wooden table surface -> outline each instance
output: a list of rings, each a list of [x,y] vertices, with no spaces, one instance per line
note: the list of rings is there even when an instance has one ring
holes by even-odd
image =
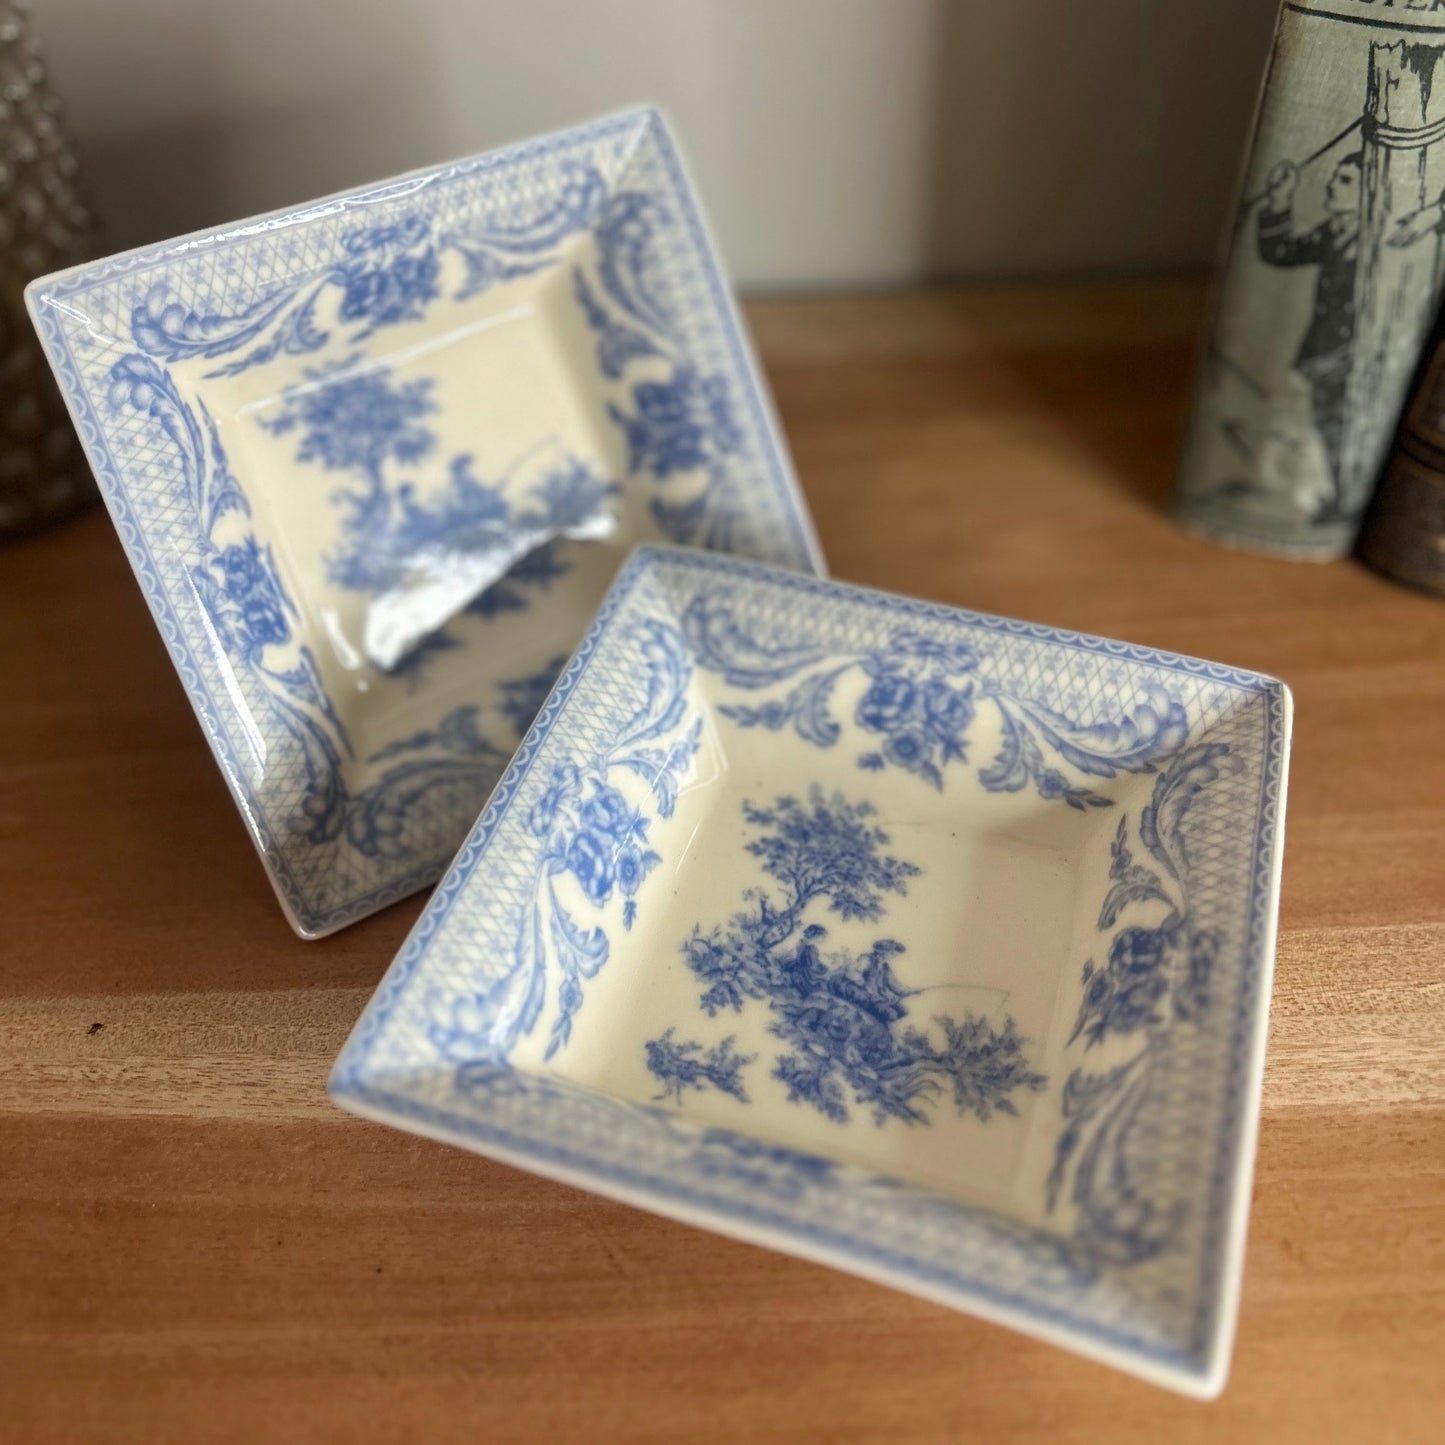
[[[319,944],[289,932],[103,515],[0,551],[0,889],[0,1439],[24,1442],[657,1440],[804,1441],[1436,1441],[1445,1436],[1445,608],[1350,564],[1300,565],[1225,551],[1175,529],[1161,512],[1182,422],[1201,292],[1193,282],[1164,281],[765,302],[751,316],[828,556],[837,577],[1227,661],[1284,677],[1297,702],[1280,941],[1256,1185],[1233,1379],[1219,1403],[1196,1405],[1008,1332],[833,1272],[690,1229],[341,1114],[322,1095],[329,1063],[421,905],[417,897]]]

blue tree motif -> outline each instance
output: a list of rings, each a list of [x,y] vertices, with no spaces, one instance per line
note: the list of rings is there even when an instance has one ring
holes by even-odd
[[[708,1051],[695,1041],[674,1042],[674,1028],[670,1028],[657,1038],[644,1044],[647,1068],[663,1086],[656,1099],[681,1103],[687,1090],[704,1091],[710,1086],[744,1103],[748,1102],[741,1076],[742,1069],[756,1060],[756,1055],[739,1054],[734,1047],[734,1038],[730,1036]]]
[[[522,554],[496,583],[482,591],[464,610],[485,618],[527,608],[530,591],[543,591],[571,568],[554,536],[592,521],[618,490],[576,459],[564,459],[531,488],[523,504],[513,505],[501,484],[477,478],[470,453],[451,457],[446,486],[424,500],[410,480],[388,486],[388,468],[422,462],[436,450],[436,437],[424,421],[437,410],[429,377],[397,382],[385,366],[360,367],[355,357],[332,365],[307,370],[305,382],[284,394],[279,411],[261,423],[275,435],[297,435],[297,460],[359,477],[363,489],[338,493],[343,511],[340,545],[328,560],[328,575],[335,585],[375,597],[405,584],[419,560],[442,552],[508,556],[511,538],[550,538]],[[459,645],[451,634],[439,626],[386,669],[416,686],[432,656]]]
[[[815,918],[820,910],[846,921],[881,921],[887,894],[903,895],[918,866],[882,852],[889,836],[872,822],[873,807],[813,788],[806,802],[783,796],[766,808],[744,804],[744,819],[760,833],[746,846],[778,890],[749,889],[747,906],[722,927],[694,931],[681,952],[704,989],[700,1003],[709,1016],[742,1009],[748,1000],[765,1001],[773,1017],[768,1030],[787,1047],[774,1063],[773,1076],[787,1085],[789,1101],[811,1106],[838,1124],[850,1120],[849,1099],[870,1109],[876,1126],[896,1118],[911,1124],[929,1123],[928,1105],[946,1085],[957,1110],[987,1121],[996,1112],[1016,1114],[1015,1091],[1042,1089],[1046,1079],[1029,1068],[1022,1038],[1011,1018],[998,1029],[979,1016],[934,1018],[942,1038],[908,1022],[911,991],[900,985],[891,962],[905,950],[897,940],[880,937],[862,954],[820,951],[829,929]],[[648,1044],[649,1066],[662,1039]]]
[[[730,592],[725,588],[699,593],[684,612],[683,629],[701,667],[719,674],[728,685],[759,692],[796,680],[789,689],[757,705],[726,704],[718,711],[742,727],[792,731],[807,742],[824,749],[836,745],[843,733],[830,705],[840,681],[853,672],[867,678],[867,688],[854,707],[854,723],[880,743],[858,755],[857,764],[866,771],[899,767],[941,790],[947,765],[968,762],[967,736],[981,705],[992,707],[1003,731],[999,753],[976,777],[991,792],[1015,792],[1031,787],[1038,796],[1082,810],[1112,806],[1110,799],[1070,779],[1048,756],[1087,776],[1111,778],[1125,772],[1153,772],[1159,762],[1176,752],[1187,739],[1187,719],[1181,703],[1160,691],[1118,720],[1089,726],[1006,690],[985,673],[979,654],[969,643],[944,641],[905,627],[896,629],[883,647],[838,656],[810,642],[755,638],[736,621]]]
[[[1178,1211],[1161,1211],[1132,1182],[1130,1144],[1132,1124],[1147,1093],[1148,1078],[1173,1028],[1198,1022],[1209,1009],[1211,978],[1221,943],[1219,932],[1194,921],[1190,898],[1190,863],[1182,824],[1202,791],[1240,766],[1225,743],[1203,743],[1181,750],[1156,780],[1151,798],[1137,820],[1138,841],[1159,867],[1140,863],[1129,843],[1130,819],[1121,817],[1111,848],[1110,883],[1097,920],[1098,931],[1111,936],[1104,965],[1087,960],[1082,971],[1082,998],[1068,1044],[1082,1039],[1086,1052],[1110,1039],[1123,1040],[1143,1033],[1145,1046],[1122,1062],[1097,1072],[1075,1067],[1065,1083],[1062,1106],[1065,1127],[1058,1140],[1047,1186],[1048,1208],[1054,1209],[1072,1167],[1070,1196],[1080,1212],[1075,1237],[1089,1255],[1132,1264],[1162,1250],[1182,1218]],[[1148,907],[1166,910],[1157,923],[1118,925],[1124,915]]]
[[[343,780],[343,757],[351,755],[350,739],[327,694],[314,655],[297,635],[297,613],[270,550],[245,523],[251,511],[227,463],[214,422],[200,405],[194,410],[181,399],[168,375],[146,356],[125,356],[112,368],[109,405],[149,414],[178,451],[189,496],[205,540],[187,575],[220,646],[233,663],[261,683],[273,717],[298,746],[307,785],[295,815],[300,835],[313,846],[343,841],[366,857],[408,857],[407,820],[422,801],[445,787],[480,802],[510,756],[483,737],[477,727],[475,706],[454,710],[439,725],[382,749],[372,760],[392,764],[362,792],[350,792]],[[422,420],[432,409],[425,381],[390,389],[384,374],[356,376],[340,390],[323,386],[297,394],[287,430],[300,430],[307,461],[379,479],[389,463],[424,458],[432,444]],[[546,673],[504,684],[502,710],[522,733],[562,662],[557,658]],[[576,496],[576,484],[565,479],[555,495]]]
[[[412,463],[426,456],[435,446],[434,434],[419,422],[439,410],[432,396],[433,380],[419,377],[397,385],[389,368],[364,362],[359,353],[303,371],[304,381],[284,392],[281,411],[273,417],[261,417],[261,424],[278,436],[300,432],[297,460],[316,463],[330,470],[357,471],[381,489],[383,467],[390,461]]]
[[[333,471],[352,472],[362,477],[366,488],[360,493],[340,493],[340,500],[348,513],[346,530],[363,534],[376,527],[391,507],[384,474],[387,463],[414,464],[435,449],[436,435],[421,422],[439,409],[432,396],[433,380],[421,377],[397,385],[386,367],[363,366],[359,357],[354,356],[304,371],[305,382],[286,391],[276,415],[259,417],[261,425],[277,436],[300,433],[295,459]],[[336,568],[338,585],[349,586],[345,558]]]

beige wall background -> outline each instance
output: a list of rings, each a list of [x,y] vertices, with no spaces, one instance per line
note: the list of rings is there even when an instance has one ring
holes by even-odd
[[[1226,211],[1274,21],[1275,0],[410,0],[35,0],[35,17],[115,248],[161,238],[475,151],[644,100],[661,104],[676,124],[735,279],[750,289],[878,285],[938,276],[1003,276],[1192,267],[1209,262]]]

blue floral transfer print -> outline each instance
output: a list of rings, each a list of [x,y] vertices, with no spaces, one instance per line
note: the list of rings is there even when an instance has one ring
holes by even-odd
[[[353,228],[343,237],[343,247],[350,258],[336,267],[336,278],[342,290],[338,311],[340,321],[364,325],[351,339],[359,341],[381,327],[424,318],[428,303],[440,297],[440,263],[427,221],[414,214],[395,223]]]
[[[228,465],[214,421],[202,403],[192,409],[181,396],[170,375],[147,356],[132,354],[117,360],[108,374],[107,403],[112,412],[134,411],[149,417],[173,448],[180,464],[186,499],[206,537],[213,540],[215,532],[229,512],[249,517],[250,507]]]
[[[133,302],[129,320],[135,349],[110,371],[109,405],[148,414],[177,451],[192,506],[212,545],[189,570],[219,645],[265,683],[269,706],[302,749],[307,788],[297,810],[309,843],[345,840],[372,854],[405,847],[402,814],[426,796],[423,778],[451,787],[471,768],[481,794],[506,752],[493,746],[413,759],[370,799],[349,793],[339,773],[351,749],[268,549],[250,529],[234,526],[250,509],[226,462],[215,425],[200,401],[184,401],[164,364],[201,360],[206,378],[232,377],[284,357],[305,357],[328,347],[343,359],[306,370],[261,424],[296,441],[296,459],[349,480],[337,497],[339,539],[326,564],[334,585],[376,597],[392,587],[420,548],[490,544],[510,531],[564,536],[598,515],[619,487],[568,456],[536,483],[514,497],[499,479],[478,476],[468,454],[442,458],[431,420],[438,409],[431,378],[399,379],[361,351],[379,332],[424,319],[436,301],[465,301],[496,285],[558,266],[575,236],[595,236],[595,260],[573,271],[575,300],[596,337],[604,376],[626,384],[609,411],[626,439],[631,467],[669,489],[654,499],[654,514],[668,535],[728,545],[728,523],[705,516],[726,485],[722,464],[743,446],[726,380],[689,364],[669,299],[662,295],[655,249],[660,228],[674,224],[660,200],[640,192],[613,193],[595,165],[567,161],[549,192],[519,207],[506,198],[504,221],[482,213],[440,222],[423,199],[411,210],[343,227],[338,254],[320,270],[298,272],[234,311],[181,302],[160,282]],[[528,549],[464,607],[481,619],[522,611],[570,570],[567,545],[551,539]],[[413,689],[423,684],[434,659],[460,645],[455,627],[440,625],[381,666]],[[550,686],[551,675],[501,685],[503,713],[519,726]],[[615,887],[635,888],[646,875],[646,848],[608,860]],[[596,893],[607,890],[610,873],[578,842],[573,859]],[[449,735],[437,727],[431,748],[446,749]],[[630,372],[645,357],[648,373]]]
[[[209,377],[234,376],[280,356],[313,353],[339,335],[345,344],[361,344],[381,329],[424,318],[430,304],[449,292],[446,255],[462,261],[454,300],[556,263],[559,246],[589,224],[606,191],[598,171],[572,166],[554,197],[501,226],[480,217],[439,230],[424,210],[344,230],[340,258],[321,272],[288,280],[236,313],[202,312],[175,302],[161,284],[135,302],[129,319],[136,351],[115,363],[109,375],[108,405],[148,415],[176,452],[191,507],[206,541],[188,573],[218,646],[264,688],[265,703],[300,750],[307,786],[295,812],[302,836],[314,846],[342,840],[368,857],[407,858],[407,819],[441,788],[470,795],[478,806],[509,756],[479,733],[475,708],[458,708],[439,724],[380,752],[391,764],[375,783],[359,794],[348,790],[341,772],[352,745],[326,693],[315,657],[295,634],[296,612],[268,549],[245,524],[251,509],[230,470],[214,423],[202,402],[185,402],[162,362],[212,360]],[[437,440],[425,420],[436,410],[428,378],[396,383],[384,367],[368,369],[355,354],[331,367],[314,369],[287,395],[271,429],[298,436],[298,460],[350,475],[360,486],[342,495],[343,543],[330,561],[333,582],[363,590],[377,585],[399,548],[508,526],[561,527],[615,489],[576,465],[562,464],[518,507],[510,507],[500,486],[474,477],[468,456],[452,458],[449,488],[439,500],[420,501],[410,480],[391,486],[388,471],[419,466],[435,453]],[[566,559],[549,543],[529,553],[467,609],[482,616],[519,609],[566,571]],[[556,662],[544,674],[502,685],[502,712],[522,733],[558,671]],[[415,686],[431,657],[457,644],[444,629],[428,637],[396,665],[395,672]]]
[[[649,821],[618,789],[595,775],[585,779],[581,770],[570,764],[556,768],[543,794],[529,815],[529,825],[536,837],[560,837],[560,861],[595,907],[604,908],[618,890],[625,899],[623,925],[629,929],[635,917],[635,897],[642,883],[662,859],[646,845]]]
[[[942,788],[942,768],[952,761],[967,761],[965,738],[974,717],[978,656],[965,644],[943,644],[903,630],[895,634],[889,653],[865,658],[861,668],[871,681],[855,709],[857,725],[881,738],[881,748],[860,756],[859,766],[876,771],[889,763],[921,776],[937,788]],[[728,715],[736,717],[748,710],[731,709]]]
[[[384,746],[368,760],[374,762],[390,760],[391,764],[379,779],[364,791],[344,796],[347,840],[366,856],[404,860],[414,852],[406,837],[407,822],[418,807],[423,806],[443,789],[455,789],[479,803],[508,761],[511,754],[490,741],[480,730],[476,705],[461,705],[445,715],[435,728],[425,729]]]
[[[484,633],[473,621],[536,606],[547,588],[549,615],[574,550],[568,541],[528,551],[446,631],[409,639],[405,655],[339,635],[335,623],[378,613],[352,599],[311,617],[295,563],[312,579],[336,549],[345,504],[338,504],[321,558],[298,558],[283,514],[254,520],[214,441],[210,405],[239,465],[255,436],[234,442],[316,363],[359,353],[397,365],[396,382],[436,369],[423,359],[429,337],[540,301],[539,325],[576,328],[589,351],[580,302],[566,292],[577,266],[611,313],[622,297],[634,335],[619,352],[624,369],[644,350],[654,357],[648,370],[586,383],[593,432],[608,452],[593,482],[620,477],[629,450],[605,408],[629,409],[635,383],[668,384],[668,360],[642,330],[659,326],[704,377],[727,376],[743,432],[760,455],[736,493],[743,549],[805,570],[817,561],[805,514],[757,390],[757,378],[666,128],[654,114],[639,112],[442,166],[193,239],[83,268],[45,292],[39,326],[75,403],[95,408],[93,445],[105,462],[103,481],[118,509],[137,503],[123,537],[243,812],[287,913],[303,935],[335,929],[429,878],[461,835],[470,812],[465,789],[414,807],[406,833],[417,854],[404,870],[345,857],[347,798],[363,783],[347,765],[352,750],[335,724],[352,707],[333,686],[361,653],[411,687],[465,664],[455,638]],[[430,513],[455,459],[438,447],[412,460],[402,445],[380,459],[394,514],[406,487],[420,510]],[[514,509],[549,517],[550,501],[528,496],[538,457],[555,440],[538,435],[509,477],[478,447],[472,482],[505,491]],[[211,554],[201,534],[218,549],[254,543],[291,597],[279,614],[254,587],[239,608],[243,580]],[[622,531],[645,531],[651,481],[629,475],[630,504],[615,517]],[[318,502],[337,488],[363,502],[359,475],[315,462]],[[333,438],[374,441],[379,410],[362,405],[333,429]],[[511,735],[494,690],[481,715],[504,753]],[[684,497],[699,478],[675,472],[655,494]],[[431,593],[466,590],[449,556]],[[439,417],[420,421],[453,447]],[[446,703],[406,724],[435,724]],[[320,675],[302,651],[309,640],[325,670]],[[454,411],[444,383],[431,396]]]
[[[568,840],[563,857],[566,866],[595,906],[605,907],[616,888],[627,900],[624,911],[624,927],[630,927],[635,915],[635,896],[644,879],[661,860],[659,855],[646,846],[648,820],[630,806],[619,791],[606,783],[594,786],[581,806],[576,826]]]
[[[813,788],[806,801],[784,796],[765,808],[744,804],[744,819],[758,834],[746,845],[775,887],[749,889],[747,906],[721,927],[695,929],[682,948],[683,959],[702,987],[701,1004],[707,1015],[742,1011],[749,1001],[762,1001],[770,1011],[769,1033],[783,1044],[771,1074],[786,1086],[789,1101],[815,1109],[833,1122],[847,1123],[852,1103],[869,1109],[876,1127],[893,1120],[926,1125],[934,1102],[946,1089],[956,1110],[987,1122],[995,1113],[1016,1114],[1015,1094],[1044,1088],[1046,1078],[1028,1066],[1024,1040],[1010,1017],[998,1028],[980,1016],[935,1016],[928,1027],[912,1021],[910,1000],[926,991],[903,988],[892,966],[905,947],[894,938],[878,937],[866,951],[825,950],[829,931],[819,916],[879,923],[887,912],[886,895],[906,896],[908,880],[920,874],[918,866],[883,852],[890,837],[873,822],[873,807]],[[664,1093],[680,1102],[679,1069],[670,1030],[646,1046],[648,1068],[664,1085]],[[740,1087],[724,1089],[745,1103]]]
[[[390,763],[379,778],[363,791],[350,791],[343,778],[344,762],[353,755],[352,743],[325,690],[315,656],[296,634],[296,610],[269,549],[249,527],[250,507],[231,472],[214,423],[203,406],[187,406],[167,374],[146,356],[130,355],[115,363],[110,374],[109,405],[147,414],[177,450],[202,539],[199,557],[186,571],[217,647],[259,685],[265,706],[299,749],[306,785],[292,821],[298,836],[313,846],[343,841],[367,858],[405,859],[412,855],[407,823],[424,800],[445,788],[474,799],[477,807],[510,755],[479,733],[476,707],[457,708],[437,726],[381,750],[368,761]],[[560,665],[560,658],[541,674],[504,687],[503,711],[522,734],[530,720],[527,709],[540,704]],[[363,447],[335,433],[327,445]]]
[[[296,460],[336,471],[356,473],[366,485],[366,499],[379,499],[386,494],[385,470],[389,464],[408,465],[420,462],[435,450],[436,435],[422,422],[439,410],[432,396],[434,381],[420,377],[398,384],[387,366],[367,363],[358,352],[330,363],[303,371],[303,380],[283,394],[277,414],[259,416],[260,424],[275,435],[298,434]]]
[[[260,424],[277,436],[297,436],[296,460],[353,476],[358,487],[336,494],[342,516],[340,544],[328,559],[328,576],[336,586],[375,597],[405,586],[420,560],[444,552],[482,556],[504,550],[512,537],[550,537],[514,560],[501,577],[466,605],[465,612],[483,618],[526,609],[532,598],[570,570],[569,559],[554,536],[597,519],[620,490],[575,458],[564,458],[531,487],[521,505],[510,500],[503,485],[478,478],[470,453],[455,454],[447,464],[445,485],[423,500],[412,480],[389,485],[388,472],[399,467],[413,468],[435,454],[438,440],[425,421],[438,410],[430,377],[397,382],[387,368],[352,357],[306,371],[304,382],[284,394],[276,414],[260,418]],[[430,657],[458,644],[447,628],[439,626],[388,667],[416,686]]]
[[[430,305],[448,291],[443,256],[460,257],[462,274],[450,293],[452,300],[466,300],[497,283],[530,274],[556,263],[562,244],[587,227],[602,202],[606,185],[595,168],[573,165],[555,198],[543,201],[524,217],[501,224],[480,217],[439,231],[434,220],[421,209],[390,222],[350,226],[342,236],[343,257],[320,272],[285,282],[236,314],[200,312],[172,300],[164,285],[154,288],[132,309],[131,332],[144,354],[171,362],[187,359],[226,360],[206,374],[213,377],[234,376],[283,355],[303,355],[317,351],[341,331],[343,346],[363,341],[384,328],[423,319]],[[328,296],[334,309],[334,322],[327,317]]]
[[[270,549],[262,546],[249,527],[250,507],[229,466],[217,429],[206,408],[185,403],[170,376],[148,356],[133,354],[120,358],[108,372],[107,403],[113,412],[135,411],[148,418],[175,451],[200,539],[197,555],[185,571],[217,649],[259,685],[264,702],[283,730],[299,747],[307,786],[294,821],[309,844],[327,843],[346,833],[346,798],[339,777],[343,757],[351,756],[351,743],[327,696],[312,649],[297,643],[294,633],[295,608],[283,586]]]
[[[1165,1247],[1183,1219],[1178,1210],[1160,1211],[1132,1181],[1131,1132],[1143,1101],[1148,1097],[1150,1071],[1161,1066],[1174,1029],[1198,1023],[1209,1010],[1211,978],[1221,945],[1219,932],[1194,922],[1190,896],[1190,863],[1182,824],[1203,791],[1240,767],[1224,743],[1202,743],[1182,750],[1156,780],[1151,800],[1140,812],[1134,832],[1155,867],[1139,861],[1130,843],[1130,818],[1120,818],[1111,848],[1109,884],[1096,925],[1109,938],[1104,962],[1086,961],[1081,977],[1082,995],[1068,1045],[1082,1044],[1085,1054],[1109,1042],[1119,1047],[1142,1037],[1143,1047],[1099,1071],[1077,1066],[1066,1079],[1062,1103],[1064,1121],[1047,1187],[1048,1207],[1052,1210],[1066,1191],[1079,1212],[1075,1235],[1086,1256],[1125,1264],[1147,1259]],[[1138,918],[1147,909],[1155,920],[1118,926],[1126,914]]]
[[[192,569],[192,581],[209,605],[208,611],[228,651],[241,653],[254,662],[260,662],[267,646],[284,644],[291,639],[290,606],[279,581],[270,549],[262,549],[253,535],[218,549],[208,556],[205,566]]]
[[[884,647],[839,656],[808,642],[752,636],[736,619],[730,590],[720,589],[695,596],[683,615],[683,630],[700,666],[719,675],[730,686],[761,693],[791,682],[791,687],[757,705],[723,704],[718,711],[740,726],[778,731],[788,728],[805,741],[824,749],[838,744],[843,731],[831,708],[839,684],[851,675],[867,680],[852,713],[857,727],[877,741],[856,758],[863,770],[903,769],[941,791],[947,766],[968,763],[968,735],[982,705],[992,708],[1003,735],[997,755],[976,773],[979,782],[990,792],[1015,792],[1030,788],[1039,796],[1079,810],[1112,806],[1111,800],[1069,777],[1059,763],[1085,776],[1111,778],[1125,772],[1148,773],[1182,746],[1189,732],[1182,704],[1160,691],[1116,721],[1087,725],[1001,687],[989,676],[977,651],[967,643],[941,641],[904,626],[896,629]]]
[[[670,1028],[644,1045],[647,1069],[663,1086],[655,1101],[681,1103],[687,1090],[704,1091],[710,1087],[745,1103],[749,1102],[741,1076],[743,1069],[755,1061],[757,1055],[746,1055],[736,1052],[734,1036],[730,1036],[709,1050],[694,1041],[674,1041],[675,1028]]]
[[[630,472],[652,479],[659,489],[650,506],[662,534],[674,541],[727,549],[731,541],[730,466],[744,454],[746,443],[730,381],[720,372],[701,372],[685,350],[672,309],[659,293],[656,238],[672,222],[655,198],[636,192],[618,192],[603,204],[595,228],[597,255],[592,281],[583,266],[573,267],[573,294],[596,339],[598,366],[604,377],[627,384],[606,409],[627,443]]]
[[[481,992],[437,1004],[429,1032],[438,1049],[459,1061],[490,1059],[502,1063],[513,1046],[537,1027],[546,1001],[549,977],[554,978],[557,1002],[544,1057],[550,1059],[570,1041],[573,1021],[585,1000],[585,986],[609,961],[611,948],[602,919],[619,898],[622,929],[634,926],[641,891],[661,859],[648,838],[655,819],[673,816],[681,783],[690,771],[701,739],[702,718],[688,715],[687,690],[692,671],[676,632],[654,619],[637,623],[633,633],[643,661],[638,708],[620,721],[609,743],[590,764],[566,763],[555,765],[527,814],[527,830],[541,842],[540,861],[519,921],[511,960],[501,975]],[[646,783],[646,803],[630,802],[619,783],[629,774]]]
[[[690,365],[679,365],[667,382],[639,382],[632,392],[636,410],[630,415],[611,403],[608,414],[622,427],[628,443],[630,467],[634,470],[648,470],[661,480],[715,465],[738,450],[743,440],[733,416],[725,379],[719,376],[700,378]]]

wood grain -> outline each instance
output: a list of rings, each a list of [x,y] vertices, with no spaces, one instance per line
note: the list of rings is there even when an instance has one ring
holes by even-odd
[[[1160,510],[1181,426],[1201,291],[1186,281],[763,302],[752,321],[836,576],[1225,660],[1284,676],[1296,692],[1297,716],[1279,958],[1256,1190],[1234,1376],[1221,1402],[1195,1405],[999,1330],[838,1274],[678,1226],[339,1114],[320,1093],[328,1064],[419,907],[414,899],[321,943],[299,943],[285,927],[106,520],[98,515],[0,553],[0,884],[6,904],[0,984],[0,1438],[21,1441],[559,1440],[1438,1441],[1445,1426],[1445,608],[1348,564],[1297,565],[1222,550],[1174,528]]]

